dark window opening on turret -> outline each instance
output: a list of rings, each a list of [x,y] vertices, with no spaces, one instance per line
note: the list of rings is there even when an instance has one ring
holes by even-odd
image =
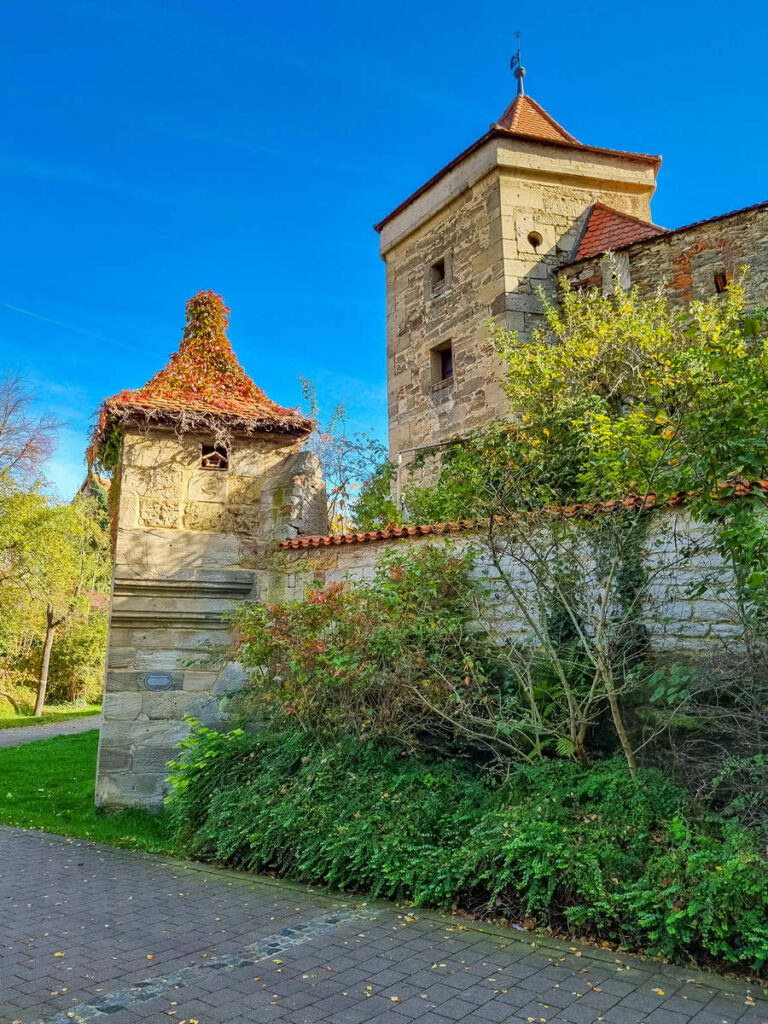
[[[431,350],[430,354],[431,366],[431,379],[433,387],[445,386],[449,384],[453,381],[453,355],[451,342],[447,341]]]
[[[228,468],[228,453],[226,447],[219,445],[209,445],[203,444],[201,447],[201,458],[200,467],[204,469],[226,471]]]
[[[441,290],[445,284],[446,280],[446,267],[445,258],[439,260],[430,267],[430,283],[433,294]]]
[[[441,361],[440,365],[441,379],[446,380],[453,378],[453,367],[452,350],[450,347],[440,352]]]
[[[424,289],[425,298],[429,303],[429,300],[443,297],[450,294],[452,287],[452,273],[453,253],[449,248],[438,260],[425,266]]]
[[[731,282],[731,276],[725,272],[717,272],[714,276],[715,291],[718,295],[724,293],[728,288]]]

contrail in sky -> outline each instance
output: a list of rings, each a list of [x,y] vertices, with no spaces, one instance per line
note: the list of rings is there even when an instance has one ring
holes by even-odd
[[[96,339],[101,340],[128,350],[145,354],[151,354],[146,350],[142,349],[134,345],[127,343],[80,328],[31,311],[26,310],[4,302],[4,308],[26,315],[81,334]]]

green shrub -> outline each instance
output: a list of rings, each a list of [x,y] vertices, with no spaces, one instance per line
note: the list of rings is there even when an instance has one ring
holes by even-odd
[[[107,640],[108,617],[106,612],[96,611],[71,619],[57,635],[52,648],[48,692],[49,700],[56,701],[96,703],[101,698]]]
[[[458,906],[511,919],[533,918],[539,926],[584,933],[676,959],[691,957],[765,970],[768,959],[768,866],[743,830],[715,818],[695,820],[686,793],[655,770],[644,770],[634,783],[620,761],[605,761],[586,769],[569,762],[545,762],[517,768],[507,780],[496,783],[461,760],[435,762],[348,738],[327,746],[298,731],[248,736],[239,731],[221,735],[198,727],[186,742],[185,758],[175,765],[170,808],[176,836],[192,856],[255,871],[271,870],[308,883],[333,885],[436,907]]]
[[[363,483],[352,511],[353,529],[357,531],[368,531],[386,528],[393,523],[401,523],[403,518],[401,510],[397,508],[392,498],[392,489],[397,476],[397,467],[389,461],[383,461]]]
[[[251,674],[251,683],[234,704],[235,721],[297,722],[309,732],[327,738],[347,734],[361,740],[388,738],[412,750],[427,742],[440,743],[446,753],[470,747],[491,752],[516,752],[510,725],[522,717],[515,694],[505,691],[503,654],[478,617],[485,598],[485,589],[474,575],[474,553],[424,545],[384,556],[372,579],[309,589],[306,600],[242,606],[234,615],[243,642],[238,658]]]

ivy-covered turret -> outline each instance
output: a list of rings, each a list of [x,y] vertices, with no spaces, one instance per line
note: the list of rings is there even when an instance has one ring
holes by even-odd
[[[185,330],[178,350],[171,357],[167,365],[157,373],[141,388],[124,391],[105,401],[100,411],[94,439],[96,454],[105,448],[111,428],[131,426],[170,426],[177,432],[206,431],[223,439],[232,433],[279,435],[305,437],[312,429],[311,422],[295,410],[283,408],[268,398],[241,366],[227,337],[230,311],[220,296],[211,291],[200,291],[187,302]]]
[[[168,363],[142,387],[122,391],[102,404],[89,450],[89,462],[113,473],[110,495],[114,541],[114,582],[96,799],[101,806],[149,805],[162,800],[167,763],[174,745],[187,729],[184,714],[215,721],[222,695],[243,682],[238,668],[227,659],[231,641],[225,615],[237,599],[255,598],[266,591],[273,542],[327,531],[325,486],[315,456],[301,448],[313,424],[297,410],[285,408],[270,400],[239,364],[227,336],[230,312],[219,295],[203,290],[189,300],[183,339]]]

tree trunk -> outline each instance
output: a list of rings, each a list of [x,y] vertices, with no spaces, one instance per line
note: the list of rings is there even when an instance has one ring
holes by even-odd
[[[15,698],[10,694],[5,691],[0,691],[0,696],[6,699],[10,703],[13,708],[15,713],[20,714],[20,707]]]
[[[637,779],[637,765],[634,753],[625,728],[622,718],[616,691],[611,680],[607,688],[608,692],[607,695],[612,718],[628,767],[630,774],[633,779]]]
[[[45,702],[47,687],[51,652],[56,629],[58,622],[54,621],[53,607],[48,604],[46,614],[47,624],[37,694],[34,712],[34,717],[41,717]]]

